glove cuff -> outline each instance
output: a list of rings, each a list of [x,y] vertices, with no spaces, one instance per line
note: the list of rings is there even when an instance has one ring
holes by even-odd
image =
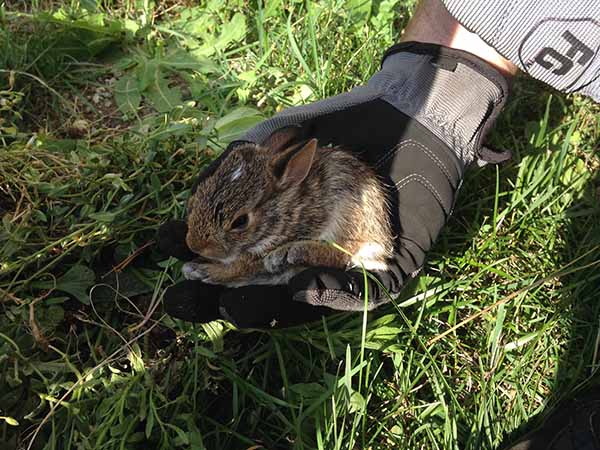
[[[427,43],[407,42],[390,47],[384,57],[381,71],[375,74],[369,82],[369,86],[384,93],[381,98],[423,125],[453,150],[458,158],[467,166],[478,158],[482,140],[505,104],[509,91],[508,82],[496,69],[481,59],[467,52]]]

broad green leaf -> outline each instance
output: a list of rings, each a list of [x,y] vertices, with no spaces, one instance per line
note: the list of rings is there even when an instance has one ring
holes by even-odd
[[[5,134],[11,136],[16,136],[18,131],[16,127],[14,126],[10,126],[6,127],[0,127],[0,131],[1,131]]]
[[[203,97],[210,89],[210,85],[204,76],[201,76],[196,73],[180,72],[179,75],[187,82],[190,93],[192,98],[197,99]]]
[[[174,442],[174,445],[178,447],[181,446],[185,445],[189,445],[189,439],[186,433],[180,428],[172,424],[166,424],[167,427],[172,429],[176,432],[177,436],[177,437]]]
[[[36,310],[36,317],[38,321],[39,325],[45,328],[52,329],[56,327],[63,322],[64,318],[64,309],[60,306],[56,305],[52,305],[47,308],[40,309],[38,314]]]
[[[230,21],[221,27],[221,32],[218,37],[211,40],[207,40],[205,44],[191,52],[195,55],[201,57],[208,57],[216,52],[220,52],[226,49],[231,43],[240,41],[246,36],[246,22],[244,16],[237,12]]]
[[[110,182],[112,186],[118,189],[121,189],[128,192],[131,192],[132,190],[122,178],[122,174],[120,173],[106,173],[102,178],[102,180],[106,180]]]
[[[191,131],[192,125],[184,123],[173,123],[164,129],[160,129],[153,133],[148,135],[148,139],[166,139],[173,136],[182,136]],[[159,189],[155,192],[157,192],[161,189]]]
[[[168,79],[160,77],[156,79],[153,84],[144,92],[144,95],[157,111],[162,113],[171,111],[175,107],[182,103],[182,96],[180,88],[176,87],[172,88],[168,86]]]
[[[130,434],[127,440],[127,443],[133,444],[137,443],[141,443],[145,439],[144,434],[143,432],[135,432],[137,433]]]
[[[137,110],[141,101],[141,93],[139,89],[137,80],[133,77],[127,74],[118,80],[115,85],[115,100],[120,111],[126,115],[134,114]]]
[[[116,217],[117,213],[111,212],[98,212],[96,213],[89,213],[88,217],[94,220],[105,223],[109,223],[113,222],[115,217]]]
[[[347,0],[345,4],[345,8],[348,13],[350,18],[350,22],[357,28],[362,27],[368,20],[370,16],[371,12],[372,4],[372,0]]]
[[[95,0],[81,0],[80,3],[81,8],[90,11],[90,12],[94,12],[98,10],[98,8]]]
[[[246,131],[254,125],[260,122],[263,118],[259,111],[249,107],[240,107],[235,109],[217,121],[215,127],[219,135],[220,140],[226,143],[230,142],[238,138]]]
[[[133,35],[138,32],[140,28],[140,24],[137,22],[133,20],[129,19],[125,19],[122,21],[123,27],[124,29]]]
[[[95,282],[95,276],[92,270],[82,265],[78,264],[73,266],[61,277],[57,281],[55,286],[53,281],[47,281],[32,283],[32,286],[39,289],[48,289],[53,288],[56,290],[70,294],[76,298],[81,302],[85,304],[89,304],[88,290]]]
[[[212,343],[213,347],[213,352],[216,353],[222,352],[224,348],[224,344],[223,337],[225,333],[225,329],[222,323],[218,321],[214,321],[212,322],[200,324],[207,336]],[[203,299],[199,299],[200,301]]]
[[[312,403],[326,392],[327,388],[318,383],[312,383],[300,383],[294,384],[289,387],[290,391],[294,393],[299,394],[308,405]]]
[[[263,14],[265,18],[268,18],[274,16],[278,13],[281,8],[282,4],[282,0],[268,0],[270,1],[264,3],[264,10]]]
[[[245,17],[240,13],[236,13],[230,21],[222,26],[222,30],[220,35],[216,43],[218,49],[221,50],[225,48],[229,43],[234,42],[241,41],[245,37],[246,31],[246,24]]]
[[[213,73],[218,71],[217,65],[212,61],[204,57],[195,56],[188,52],[180,49],[166,56],[160,60],[160,65],[165,66],[170,69],[177,70],[184,70],[182,69],[194,70],[203,73]]]
[[[204,10],[204,8],[198,7],[193,8],[187,8],[181,11],[179,19],[173,22],[173,28],[183,33],[192,35],[199,39],[207,36],[207,30],[215,28],[214,18]]]
[[[143,275],[140,275],[137,269],[127,267],[126,269],[119,272],[112,272],[103,276],[102,284],[95,286],[90,293],[90,297],[94,303],[114,300],[116,296],[121,296],[131,298],[145,293],[152,292],[152,286],[144,282]],[[106,269],[93,268],[98,272],[106,271]]]
[[[363,396],[358,391],[354,391],[350,396],[350,405],[349,410],[350,412],[354,412],[361,413],[364,409],[366,406],[366,402]]]
[[[256,73],[257,72],[253,70],[251,71],[246,71],[241,73],[236,77],[241,80],[249,84],[251,84],[255,83],[258,78]]]
[[[147,60],[149,59],[143,59],[139,64],[135,71],[137,77],[139,90],[142,92],[154,85],[159,77],[159,61],[156,59]]]
[[[206,9],[213,12],[218,12],[222,10],[226,5],[225,4],[225,0],[209,0],[206,6]]]

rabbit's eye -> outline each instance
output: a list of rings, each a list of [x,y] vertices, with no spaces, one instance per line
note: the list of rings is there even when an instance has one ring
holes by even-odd
[[[230,229],[240,231],[246,228],[249,222],[249,219],[248,214],[243,214],[239,216],[231,223]]]

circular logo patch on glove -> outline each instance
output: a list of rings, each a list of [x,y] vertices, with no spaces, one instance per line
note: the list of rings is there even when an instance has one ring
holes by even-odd
[[[592,18],[547,18],[535,25],[526,35],[519,48],[519,58],[522,66],[527,73],[536,78],[549,84],[562,91],[573,92],[578,90],[600,77],[600,59],[598,55],[600,47],[600,23]]]

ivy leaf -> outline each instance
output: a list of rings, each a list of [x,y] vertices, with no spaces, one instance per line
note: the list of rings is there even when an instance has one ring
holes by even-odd
[[[141,101],[141,93],[139,89],[137,80],[131,76],[127,75],[120,78],[115,85],[115,100],[120,111],[126,115],[134,114],[137,110]]]
[[[168,79],[161,77],[155,79],[154,84],[150,86],[144,93],[144,95],[157,111],[162,113],[171,111],[175,107],[182,103],[182,94],[180,88],[176,87],[172,88],[168,86]]]

